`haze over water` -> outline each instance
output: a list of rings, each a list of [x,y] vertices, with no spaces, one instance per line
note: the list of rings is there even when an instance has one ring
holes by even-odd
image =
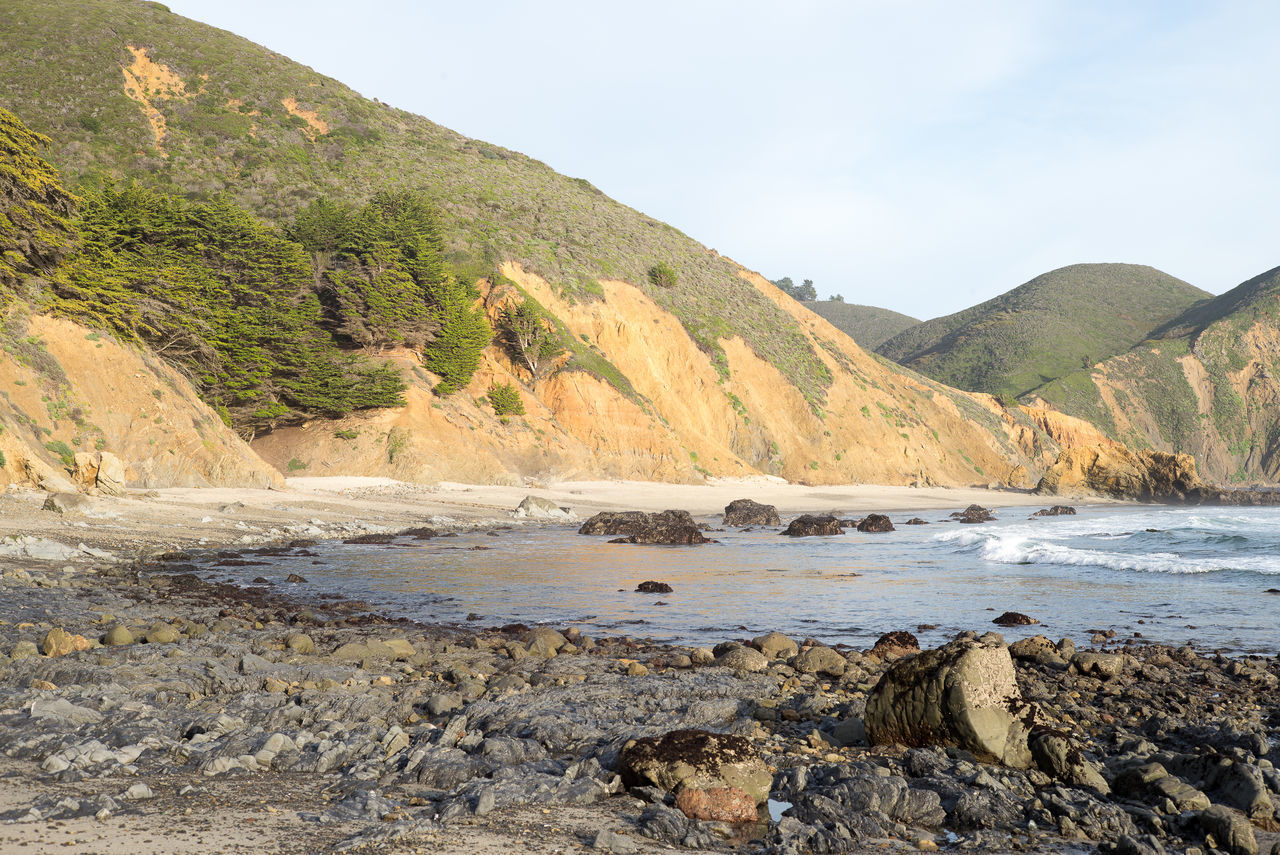
[[[314,548],[320,557],[279,557],[265,576],[276,583],[293,571],[308,578],[307,596],[330,592],[364,600],[385,613],[426,621],[488,626],[518,622],[578,625],[589,633],[625,634],[699,646],[775,630],[797,637],[868,647],[881,633],[905,628],[919,635],[922,646],[940,644],[962,630],[999,630],[1010,640],[1039,633],[1087,642],[1092,630],[1116,629],[1118,640],[1140,633],[1145,640],[1241,653],[1275,653],[1280,647],[1280,593],[1264,593],[1280,583],[1280,509],[1194,508],[1188,509],[1084,507],[1078,516],[1027,520],[1027,508],[1000,509],[997,522],[971,526],[945,521],[946,511],[919,512],[930,526],[904,526],[909,513],[893,514],[896,532],[792,539],[772,529],[714,532],[720,543],[690,548],[610,544],[608,538],[579,536],[571,527],[507,529],[496,538],[481,531],[425,541],[400,540],[389,546],[322,544]],[[1038,618],[1042,625],[999,629],[991,620],[1006,610]],[[634,593],[637,584],[649,579],[669,582],[675,591],[659,595]],[[243,582],[268,568],[244,568],[232,578]]]

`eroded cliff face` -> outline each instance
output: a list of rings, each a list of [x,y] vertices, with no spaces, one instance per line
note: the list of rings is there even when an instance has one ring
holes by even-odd
[[[279,473],[263,461],[202,402],[185,379],[152,353],[117,343],[72,322],[38,315],[24,318],[12,313],[5,322],[5,345],[0,355],[0,448],[5,462],[0,467],[0,484],[19,483],[69,490],[74,488],[68,477],[75,452],[109,451],[126,465],[126,484],[135,487],[186,486],[269,486],[283,483]]]
[[[601,376],[582,370],[562,370],[536,381],[496,346],[487,349],[482,367],[466,390],[444,399],[429,392],[435,381],[410,351],[390,355],[402,365],[409,387],[404,408],[369,412],[275,431],[253,441],[254,450],[282,471],[297,474],[382,475],[415,481],[517,482],[522,479],[616,478],[695,482],[707,476],[777,475],[796,482],[1031,486],[1056,458],[1065,429],[1056,437],[1021,408],[1008,409],[994,399],[951,390],[866,353],[832,325],[789,298],[757,274],[740,275],[793,317],[834,377],[822,405],[815,408],[780,372],[737,337],[721,341],[727,362],[727,375],[699,348],[679,321],[636,287],[621,281],[602,280],[603,299],[571,303],[547,282],[514,264],[503,265],[502,273],[563,323],[568,333],[616,366],[635,390],[629,397]],[[512,383],[520,392],[527,415],[500,419],[484,396],[493,383]],[[483,285],[484,301],[494,315],[505,301],[523,297],[507,285]]]

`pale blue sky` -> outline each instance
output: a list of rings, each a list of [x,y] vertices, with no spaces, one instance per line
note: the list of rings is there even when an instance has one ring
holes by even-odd
[[[1040,2],[1033,0],[830,2],[483,2],[168,0],[173,11],[243,35],[372,96],[472,136],[529,154],[684,232],[769,277],[813,278],[818,291],[927,318],[956,311],[1065,264],[1106,260],[1149,264],[1217,293],[1280,263],[1273,208],[1280,188],[1280,96],[1280,5],[1269,2]]]

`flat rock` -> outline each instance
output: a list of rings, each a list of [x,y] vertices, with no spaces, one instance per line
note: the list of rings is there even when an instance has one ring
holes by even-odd
[[[655,786],[667,792],[674,792],[684,788],[736,787],[757,804],[765,802],[772,787],[773,777],[748,740],[739,736],[714,733],[702,730],[677,730],[661,736],[628,741],[619,755],[618,770],[626,786]]]
[[[579,534],[590,535],[624,535],[618,542],[661,545],[693,545],[713,542],[706,537],[687,511],[677,510],[667,510],[659,513],[647,513],[639,511],[615,512],[601,512],[588,519],[579,529]]]
[[[782,534],[792,537],[823,536],[830,536],[844,534],[839,519],[831,515],[810,515],[806,514],[793,519]]]

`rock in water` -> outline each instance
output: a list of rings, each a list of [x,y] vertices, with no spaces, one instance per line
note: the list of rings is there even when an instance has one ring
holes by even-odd
[[[976,524],[995,520],[995,517],[991,511],[976,504],[972,504],[963,511],[959,512],[954,512],[950,515],[951,519],[967,524]]]
[[[918,640],[915,635],[907,631],[892,631],[881,636],[870,650],[870,654],[885,658],[890,655],[899,656],[919,652],[920,648]]]
[[[1173,454],[1157,451],[1131,451],[1124,446],[1076,446],[1063,451],[1038,484],[1034,492],[1043,495],[1093,494],[1144,501],[1199,502],[1212,495],[1213,490],[1200,479],[1193,456],[1186,454]]]
[[[865,720],[868,737],[872,744],[902,744],[915,747],[947,744],[967,749],[980,759],[1026,769],[1032,760],[1027,738],[1035,717],[1035,708],[1022,701],[1009,651],[1002,643],[960,640],[891,664],[867,698]]]
[[[520,518],[550,520],[573,520],[578,518],[570,509],[558,507],[552,500],[532,495],[524,497],[514,512],[514,516]]]
[[[1069,515],[1076,515],[1077,511],[1074,507],[1059,505],[1055,505],[1046,509],[1040,509],[1031,515],[1032,518],[1039,517]]]
[[[655,786],[665,791],[672,792],[686,788],[701,789],[735,787],[743,791],[758,805],[766,800],[772,787],[773,776],[745,738],[699,730],[677,730],[664,735],[626,742],[619,757],[618,770],[627,786]]]
[[[725,509],[723,524],[727,526],[776,526],[781,525],[780,517],[775,506],[761,504],[749,499],[733,500]]]
[[[1012,611],[1003,613],[992,621],[995,624],[1007,627],[1032,625],[1039,624],[1041,621],[1024,614]]]
[[[639,584],[635,590],[641,593],[669,593],[673,592],[672,586],[668,583],[659,581],[647,580]]]
[[[794,537],[839,535],[843,533],[839,520],[831,515],[809,515],[805,514],[792,520],[783,534]]]
[[[857,524],[857,528],[858,532],[871,533],[893,532],[895,529],[889,517],[881,514],[870,514]]]
[[[673,545],[698,544],[713,542],[704,536],[688,512],[680,510],[668,510],[652,514],[638,511],[618,512],[601,512],[588,519],[579,529],[579,534],[590,535],[623,535],[628,543]]]

